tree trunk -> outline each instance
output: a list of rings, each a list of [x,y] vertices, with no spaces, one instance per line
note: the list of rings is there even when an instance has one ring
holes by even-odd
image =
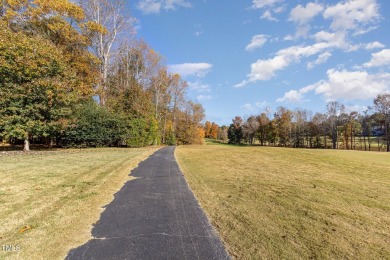
[[[379,135],[377,139],[378,151],[380,151],[380,139]]]
[[[386,151],[389,152],[390,152],[390,140],[389,136],[390,138],[389,133],[389,122],[386,122],[385,124],[386,140],[386,147],[387,145]]]
[[[24,147],[23,151],[27,152],[30,151],[30,142],[28,137],[26,137],[24,141]]]
[[[364,143],[364,147],[365,151],[367,151],[366,138],[365,134],[363,137]]]

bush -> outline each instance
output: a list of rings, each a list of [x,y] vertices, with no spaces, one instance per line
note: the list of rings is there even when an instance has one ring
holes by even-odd
[[[124,139],[126,135],[126,120],[119,115],[112,113],[105,108],[100,107],[92,100],[91,100],[80,106],[74,117],[73,122],[70,126],[68,126],[62,136],[60,144],[66,147],[90,147],[113,146],[120,146],[125,144]]]

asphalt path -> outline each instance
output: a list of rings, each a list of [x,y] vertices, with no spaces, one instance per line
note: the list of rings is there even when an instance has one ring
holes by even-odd
[[[99,220],[92,229],[93,238],[83,245],[70,251],[66,259],[210,259],[230,259],[220,239],[208,220],[189,187],[176,162],[174,155],[174,147],[165,147],[156,152],[146,160],[142,162],[131,173],[136,179],[128,181],[119,192],[115,194],[114,200],[107,205]]]

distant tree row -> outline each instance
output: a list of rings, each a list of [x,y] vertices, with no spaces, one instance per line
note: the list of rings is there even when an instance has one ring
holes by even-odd
[[[338,102],[331,102],[327,104],[327,109],[326,113],[317,113],[313,115],[311,112],[303,109],[290,110],[284,107],[278,107],[276,111],[272,116],[266,113],[262,113],[259,115],[253,115],[244,120],[238,116],[233,119],[231,124],[228,129],[228,142],[234,144],[247,143],[253,146],[257,140],[259,145],[280,146],[286,147],[325,148],[357,150],[356,149],[368,151],[374,150],[390,152],[390,94],[381,94],[374,99],[373,106],[362,113],[358,113],[357,111],[347,112],[344,106]]]
[[[30,142],[55,145],[84,147],[93,146],[142,146],[154,144],[182,144],[201,143],[204,134],[201,122],[204,117],[204,110],[201,105],[186,99],[187,83],[177,74],[170,74],[164,64],[163,58],[144,42],[135,38],[132,27],[133,18],[126,15],[123,0],[84,0],[79,3],[70,0],[52,1],[19,1],[3,0],[0,4],[0,141],[15,143],[23,141],[25,150],[29,150]]]

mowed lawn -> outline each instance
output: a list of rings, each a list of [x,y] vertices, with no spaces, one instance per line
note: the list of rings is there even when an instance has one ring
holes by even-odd
[[[180,166],[197,198],[223,239],[231,255],[239,259],[390,259],[390,154],[374,152],[367,152],[299,149],[263,147],[243,147],[219,144],[201,146],[182,146],[177,148],[176,155]]]
[[[99,218],[104,206],[113,200],[113,194],[118,191],[130,177],[128,176],[132,168],[136,167],[138,163],[154,152],[156,148],[127,149],[113,148],[48,151],[33,152],[26,154],[6,155],[0,152],[0,245],[0,259],[7,258],[30,259],[63,259],[71,248],[77,247],[91,238],[91,227]],[[5,252],[5,246],[12,246],[13,252]]]

